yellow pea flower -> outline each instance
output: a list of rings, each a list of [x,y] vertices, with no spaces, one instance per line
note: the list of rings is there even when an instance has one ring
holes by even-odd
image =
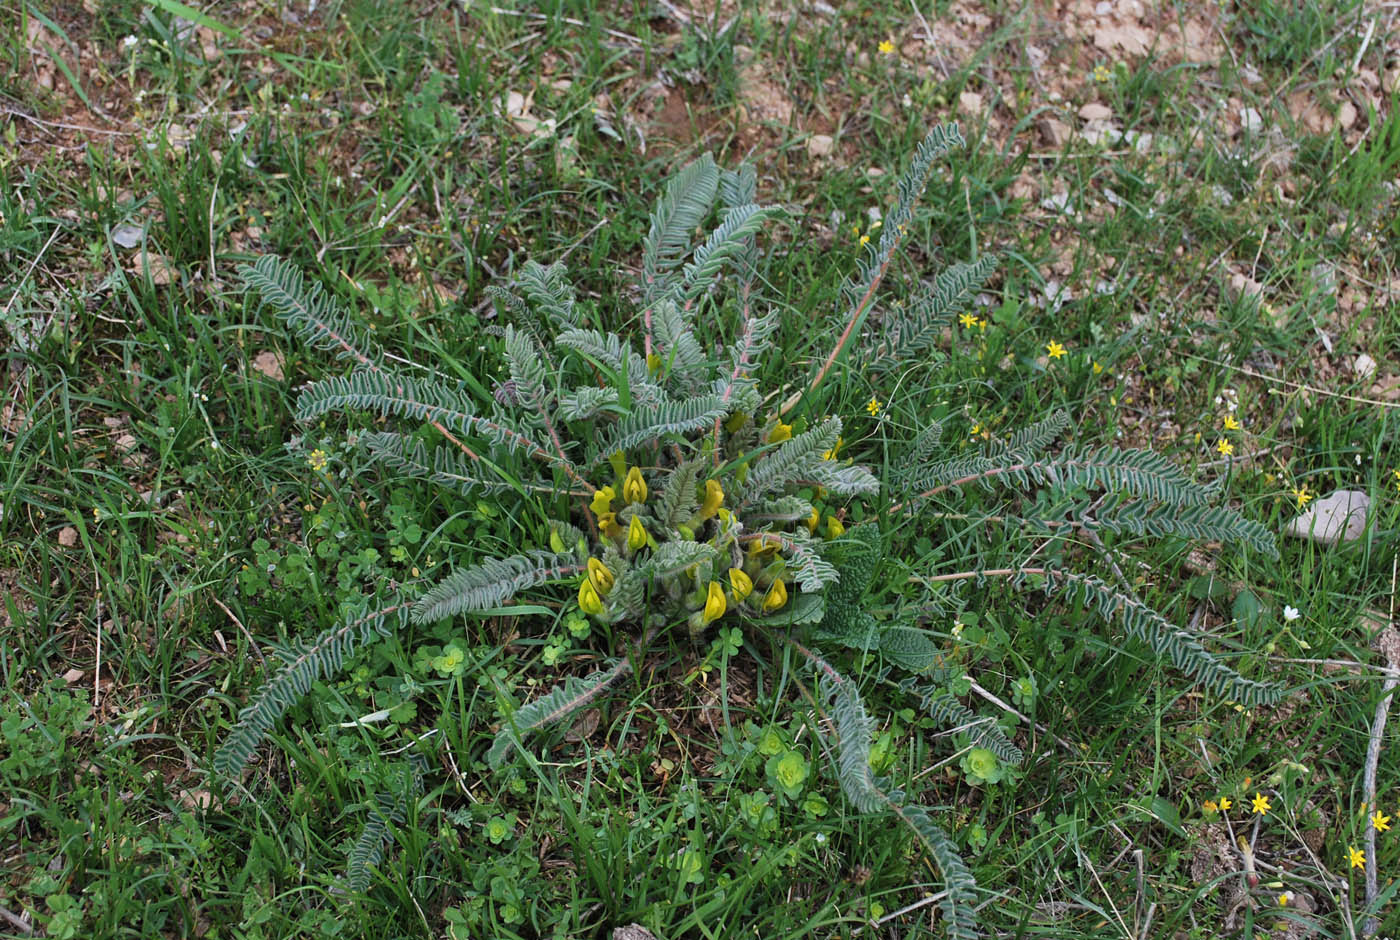
[[[612,512],[608,512],[600,515],[598,519],[599,529],[605,537],[612,538],[620,536],[623,531],[621,527],[616,520],[616,513]]]
[[[740,568],[730,568],[728,572],[730,583],[736,603],[741,602],[751,594],[754,587],[753,582],[749,575]]]
[[[820,522],[820,513],[814,506],[806,522],[809,532],[814,534]]]
[[[648,494],[647,485],[639,468],[634,466],[628,470],[624,480],[622,493],[624,500],[628,503],[642,503],[646,501]]]
[[[647,368],[650,374],[654,375],[658,373],[662,365],[662,359],[659,354],[653,353],[646,357],[646,362]]]
[[[827,537],[830,539],[840,538],[845,532],[845,528],[841,521],[834,516],[828,514],[827,521]]]
[[[775,553],[778,548],[779,544],[776,540],[759,539],[749,543],[747,547],[747,553],[752,557],[760,557],[764,555]]]
[[[710,623],[724,615],[727,609],[727,602],[722,588],[717,582],[711,581],[708,586],[706,600],[702,618],[706,624]]]
[[[784,581],[779,577],[771,585],[764,598],[762,608],[764,613],[770,613],[780,609],[787,603],[788,593]]]
[[[600,596],[606,596],[613,586],[615,580],[612,573],[598,558],[589,557],[587,564],[588,579]]]
[[[780,420],[769,434],[767,443],[777,443],[791,439],[792,435],[792,425],[784,423]]]
[[[617,496],[614,487],[610,485],[598,489],[593,495],[590,506],[595,515],[602,516],[610,511],[612,500]]]
[[[634,551],[638,550],[647,544],[647,533],[638,517],[634,515],[631,519],[628,530],[627,537],[627,546],[629,550]]]
[[[732,434],[736,432],[746,424],[749,417],[747,412],[736,412],[730,416],[723,426],[726,431]]]
[[[603,615],[604,607],[601,598],[590,580],[585,579],[579,588],[578,597],[579,608],[585,613],[595,616]]]
[[[720,508],[723,502],[724,494],[721,486],[718,481],[712,479],[705,482],[705,493],[699,513],[700,519],[707,519],[715,514]]]

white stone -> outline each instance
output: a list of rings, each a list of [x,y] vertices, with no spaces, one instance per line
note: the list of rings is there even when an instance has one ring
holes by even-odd
[[[1371,499],[1365,492],[1354,490],[1337,490],[1320,499],[1289,523],[1285,529],[1285,534],[1302,538],[1307,538],[1325,545],[1333,545],[1340,541],[1351,541],[1359,538],[1365,528]]]

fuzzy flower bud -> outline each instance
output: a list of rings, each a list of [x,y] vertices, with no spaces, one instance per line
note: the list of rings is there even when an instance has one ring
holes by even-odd
[[[639,468],[633,466],[627,472],[623,484],[622,493],[624,500],[628,503],[644,503],[648,495],[648,488]]]
[[[624,477],[627,471],[625,455],[623,451],[617,451],[609,455],[608,461],[615,474],[619,478]]]
[[[646,545],[648,537],[645,529],[637,516],[633,515],[631,519],[627,534],[627,548],[631,551],[637,551]]]
[[[828,514],[827,521],[827,537],[830,539],[840,538],[845,532],[845,528],[841,521],[834,516]]]
[[[792,438],[792,424],[785,424],[780,420],[769,434],[767,441],[770,444],[786,441]]]
[[[754,586],[751,578],[742,568],[730,568],[728,572],[730,583],[736,603],[741,602],[752,593]]]
[[[810,533],[814,534],[820,522],[820,514],[817,508],[813,507],[811,512],[806,521],[806,524]]]
[[[703,620],[707,624],[723,616],[727,608],[727,602],[723,590],[717,582],[711,581],[708,586],[703,616]]]
[[[587,562],[588,579],[595,589],[599,596],[606,596],[614,584],[614,575],[599,559],[590,557]]]
[[[616,495],[614,487],[610,485],[598,489],[594,494],[591,501],[590,507],[595,515],[601,516],[611,511],[611,503]]]
[[[724,424],[724,429],[731,434],[736,432],[742,428],[747,422],[749,418],[747,413],[741,411],[733,413]]]
[[[603,614],[604,608],[601,598],[590,580],[585,579],[580,586],[578,594],[578,601],[580,609],[587,614],[598,616]]]
[[[780,609],[787,603],[788,593],[783,578],[776,578],[764,597],[762,608],[764,613],[770,613]]]

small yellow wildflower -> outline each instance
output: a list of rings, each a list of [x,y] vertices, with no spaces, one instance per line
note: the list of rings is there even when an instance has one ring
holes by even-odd
[[[1227,414],[1223,420],[1223,426],[1224,430],[1229,431],[1239,430],[1241,426],[1240,422],[1231,415]]]
[[[840,538],[845,532],[845,528],[841,521],[834,516],[828,514],[827,521],[827,537],[831,539]]]
[[[1278,902],[1280,906],[1287,906],[1292,901],[1293,897],[1292,893],[1286,891],[1278,895]]]
[[[1219,801],[1219,804],[1221,811],[1225,811],[1229,809],[1233,806],[1233,801],[1226,796],[1222,796]]]
[[[978,318],[969,313],[965,313],[959,316],[959,321],[964,328],[970,329],[977,325]]]
[[[598,558],[590,557],[587,562],[587,572],[589,581],[600,596],[606,596],[614,584],[614,575]]]
[[[1222,438],[1217,441],[1216,449],[1221,455],[1230,456],[1234,453],[1234,444],[1227,440]]]
[[[634,466],[628,470],[624,480],[622,493],[624,500],[628,503],[644,503],[648,495],[648,488],[639,468]]]
[[[599,529],[605,537],[613,538],[622,534],[623,530],[616,520],[616,513],[612,512],[608,512],[599,515],[598,520]]]
[[[1400,489],[1400,469],[1396,469],[1392,471],[1395,480],[1397,489]]]
[[[1372,825],[1377,832],[1386,832],[1390,827],[1391,817],[1384,815],[1378,809],[1371,818]]]
[[[890,40],[883,40],[878,44],[877,48],[880,54],[889,55],[895,53],[895,46]]]
[[[764,613],[771,613],[781,608],[787,603],[788,593],[784,581],[779,577],[771,585],[763,600],[762,608]]]
[[[1048,356],[1053,359],[1057,359],[1063,357],[1066,353],[1066,348],[1057,341],[1052,340],[1046,347]]]
[[[307,459],[308,466],[315,471],[321,471],[327,466],[328,460],[328,455],[324,450],[317,448],[310,453]]]
[[[866,403],[865,408],[869,415],[873,416],[878,414],[881,409],[882,405],[873,395],[872,398]]]
[[[1111,73],[1109,69],[1102,65],[1096,65],[1093,71],[1093,77],[1096,82],[1101,83],[1105,83],[1109,81],[1111,77]]]
[[[590,580],[585,579],[579,588],[578,597],[579,608],[585,613],[596,616],[600,615],[605,611],[600,597]]]
[[[592,496],[590,507],[595,515],[602,516],[610,511],[612,501],[616,495],[614,487],[610,485],[598,489]]]
[[[749,575],[741,568],[734,567],[728,570],[729,579],[736,603],[741,602],[751,594],[754,587],[753,582]]]
[[[1219,808],[1216,802],[1212,800],[1207,800],[1203,802],[1203,809],[1207,812],[1213,813],[1218,811]]]
[[[869,243],[870,239],[870,234],[865,234],[860,236],[859,241],[859,245],[863,247]]]
[[[844,441],[843,437],[838,436],[838,439],[831,449],[823,452],[822,457],[823,460],[835,460]]]
[[[703,613],[703,620],[707,624],[719,619],[727,611],[727,602],[722,588],[717,582],[711,581],[708,586],[706,600]]]
[[[1304,486],[1290,491],[1296,500],[1298,508],[1302,508],[1315,497],[1311,492]]]
[[[1270,809],[1270,797],[1264,796],[1257,792],[1251,800],[1253,812],[1260,815],[1267,815]]]
[[[1364,867],[1366,861],[1364,851],[1349,846],[1347,851],[1349,863],[1352,868],[1359,868]]]
[[[811,512],[806,521],[809,532],[814,533],[820,521],[820,514],[817,508],[813,507]],[[824,459],[828,459],[824,455]]]
[[[777,443],[791,439],[792,435],[792,425],[784,423],[780,420],[768,436],[768,444]]]
[[[988,324],[988,320],[986,318],[982,318],[977,321],[977,325],[980,331],[985,332],[987,328]]]
[[[704,498],[698,514],[703,519],[707,519],[714,515],[722,506],[724,495],[721,485],[718,481],[712,479],[706,481]]]
[[[629,550],[636,551],[647,545],[647,533],[638,516],[633,515],[629,525],[627,537],[627,546]]]

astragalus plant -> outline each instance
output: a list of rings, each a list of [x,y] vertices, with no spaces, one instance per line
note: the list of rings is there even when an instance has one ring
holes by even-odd
[[[247,286],[308,344],[348,362],[349,370],[304,387],[295,410],[304,423],[341,411],[369,412],[399,422],[357,437],[388,476],[519,503],[526,515],[562,505],[549,521],[549,545],[459,566],[411,599],[390,587],[347,611],[341,621],[278,652],[280,666],[244,709],[214,759],[217,771],[236,775],[283,712],[364,646],[403,627],[504,608],[525,592],[564,601],[630,639],[602,669],[565,679],[504,721],[486,755],[493,768],[517,755],[531,736],[602,696],[652,643],[696,640],[716,624],[769,633],[792,646],[815,671],[825,734],[846,797],[860,813],[891,813],[916,832],[945,876],[944,917],[951,936],[973,937],[975,884],[950,839],[922,805],[871,771],[872,717],[832,651],[853,647],[905,672],[935,718],[962,725],[976,715],[940,686],[943,651],[916,615],[876,620],[864,602],[892,520],[916,519],[933,534],[955,514],[965,528],[969,514],[1012,537],[978,543],[985,555],[968,571],[921,573],[925,584],[1003,580],[1082,603],[1220,695],[1248,704],[1270,701],[1276,690],[1244,678],[1136,597],[1129,588],[1069,564],[1096,564],[1094,555],[1029,551],[1066,535],[1169,534],[1240,541],[1272,553],[1272,540],[1159,455],[1120,448],[1051,448],[1068,423],[1059,413],[970,456],[931,424],[912,436],[889,479],[843,454],[841,418],[822,417],[822,385],[835,368],[859,367],[879,376],[940,342],[943,329],[994,270],[990,256],[952,266],[879,314],[876,296],[937,157],[964,142],[952,124],[933,128],[916,151],[883,226],[845,287],[843,309],[830,319],[829,353],[785,396],[755,380],[783,359],[776,299],[768,300],[758,236],[782,211],[756,203],[753,168],[720,169],[708,155],[684,167],[667,185],[645,237],[637,308],[586,318],[562,266],[526,262],[510,285],[493,289],[502,315],[498,332],[505,373],[489,397],[434,373],[402,369],[319,288],[282,260],[268,256],[241,270]],[[974,722],[976,744],[1012,764],[1021,752],[994,724]],[[866,522],[845,527],[841,508],[864,499]],[[961,496],[974,483],[980,491],[970,512]]]

